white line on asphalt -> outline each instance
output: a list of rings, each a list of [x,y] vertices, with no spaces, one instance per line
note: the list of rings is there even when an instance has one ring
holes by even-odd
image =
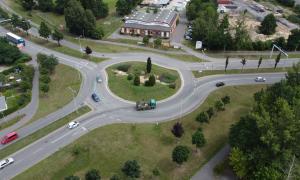
[[[88,129],[84,127],[80,127],[85,131],[89,130]]]
[[[50,142],[52,143],[52,144],[60,140],[71,133],[71,130],[70,132],[63,135],[56,139]]]

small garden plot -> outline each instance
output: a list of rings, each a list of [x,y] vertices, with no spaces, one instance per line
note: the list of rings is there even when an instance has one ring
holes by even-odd
[[[125,63],[121,63],[107,68],[108,78],[108,84],[111,91],[118,96],[124,99],[134,101],[145,99],[145,100],[153,98],[157,100],[161,100],[171,96],[176,93],[179,88],[181,84],[180,78],[178,72],[174,70],[168,69],[155,65],[151,65],[150,71],[147,72],[147,63],[139,62],[129,62]]]

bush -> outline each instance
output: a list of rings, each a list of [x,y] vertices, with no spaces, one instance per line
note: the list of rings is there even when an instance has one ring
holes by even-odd
[[[145,81],[145,86],[150,87],[151,85],[150,86],[150,81],[148,80]]]
[[[206,111],[208,115],[209,119],[213,116],[215,112],[214,113],[214,108],[212,107],[208,107],[210,108]]]
[[[228,159],[226,159],[224,160],[215,166],[213,170],[216,175],[218,175],[222,174],[225,170],[227,166],[228,162],[227,163]]]
[[[31,85],[32,87],[31,83],[30,83],[26,81],[21,81],[20,86],[21,91],[25,92],[30,89],[31,89]]]
[[[143,43],[147,45],[149,42],[149,36],[145,36],[144,38],[143,36]]]
[[[51,81],[51,77],[50,79],[49,75],[43,75],[40,77],[40,81],[47,84]]]
[[[173,151],[172,154],[172,160],[177,163],[179,164],[183,164],[182,163],[187,161],[189,156],[190,152],[189,148],[186,146],[178,145],[180,146],[176,146]]]
[[[14,63],[17,64],[24,63],[29,61],[32,60],[31,56],[30,56],[26,54],[22,54],[22,56]]]
[[[136,160],[128,160],[130,161],[126,161],[122,169],[122,172],[127,176],[133,178],[139,178],[140,176],[141,170],[140,172],[140,167]]]
[[[18,97],[17,102],[18,106],[22,106],[30,101],[30,95],[25,93],[23,94],[21,94],[19,98]]]
[[[71,175],[72,176],[65,177],[64,180],[79,180],[81,179],[77,176]]]
[[[85,175],[85,179],[88,180],[100,180],[101,178],[99,171],[95,169],[92,169],[88,171]]]
[[[92,39],[102,39],[104,35],[104,32],[102,27],[97,27],[96,29],[92,31],[91,36]]]
[[[139,86],[140,84],[140,77],[139,76],[135,76],[134,80],[134,84],[135,86]]]
[[[40,90],[45,93],[47,93],[49,90],[49,85],[45,83],[40,83]]]
[[[198,115],[196,118],[196,122],[197,121],[201,123],[208,123],[209,121],[209,117],[207,113],[208,112],[202,112],[199,114]]]
[[[129,79],[129,81],[133,79],[133,75],[132,74],[128,74],[127,79],[128,81]]]
[[[40,74],[43,75],[50,74],[49,70],[45,68],[40,68]]]
[[[117,175],[113,175],[110,179],[111,180],[120,180],[120,179]]]
[[[221,111],[225,110],[225,108],[224,103],[220,100],[219,100],[215,102],[215,108],[218,110],[216,111]]]
[[[174,75],[169,73],[164,73],[160,75],[159,80],[162,82],[167,83],[171,84],[169,83],[174,83],[177,79],[178,78]]]
[[[176,83],[171,83],[170,85],[169,83],[169,88],[174,89],[176,88]]]
[[[154,168],[152,172],[154,176],[159,176],[160,174],[159,170],[157,169],[159,168],[155,168],[155,170]]]
[[[119,65],[115,68],[118,70],[124,72],[128,72],[128,71],[131,66],[130,64],[122,64],[120,65]]]
[[[231,99],[230,100],[230,96],[227,95],[222,98],[221,97],[221,101],[225,104],[223,105],[229,104]]]

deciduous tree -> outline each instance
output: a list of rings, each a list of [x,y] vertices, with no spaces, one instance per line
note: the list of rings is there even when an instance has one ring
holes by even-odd
[[[188,147],[186,146],[178,145],[180,146],[176,146],[173,151],[172,154],[172,160],[178,164],[181,165],[182,163],[187,161],[189,157],[190,153],[190,151]]]

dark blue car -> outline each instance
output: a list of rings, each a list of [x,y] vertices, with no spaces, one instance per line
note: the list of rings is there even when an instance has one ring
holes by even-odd
[[[100,100],[99,96],[95,93],[92,94],[92,98],[95,102],[99,102]]]

